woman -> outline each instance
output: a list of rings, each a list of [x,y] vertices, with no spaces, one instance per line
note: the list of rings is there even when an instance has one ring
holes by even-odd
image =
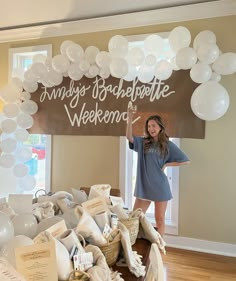
[[[141,137],[133,136],[132,129],[133,111],[128,107],[128,118],[126,136],[129,141],[129,147],[138,153],[137,173],[135,191],[134,195],[136,198],[134,206],[134,210],[138,208],[142,209],[145,214],[151,202],[154,201],[155,207],[155,220],[158,231],[163,237],[165,229],[165,214],[168,200],[172,200],[172,195],[167,177],[164,172],[165,167],[170,166],[178,166],[190,163],[188,158],[174,143],[170,141],[165,131],[165,128],[161,117],[157,115],[151,116],[146,120],[145,127],[145,136]]]

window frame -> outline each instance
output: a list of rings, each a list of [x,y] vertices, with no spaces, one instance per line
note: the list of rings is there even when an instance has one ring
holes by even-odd
[[[8,81],[10,82],[12,78],[13,69],[14,57],[15,55],[23,53],[30,53],[43,51],[47,51],[47,56],[51,58],[52,56],[52,44],[49,44],[45,45],[39,45],[15,48],[9,48],[8,53],[8,61],[9,65],[8,72]],[[46,144],[45,151],[46,149],[45,166],[45,189],[46,193],[51,191],[51,161],[52,141],[52,136],[50,135],[46,135]]]

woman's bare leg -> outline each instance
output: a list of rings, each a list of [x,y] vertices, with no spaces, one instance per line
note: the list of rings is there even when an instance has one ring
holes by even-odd
[[[162,237],[163,237],[165,230],[165,214],[167,207],[167,205],[168,201],[156,201],[155,203],[154,201],[155,207],[155,214],[156,226],[158,231]]]
[[[147,210],[151,202],[152,201],[145,200],[139,199],[141,198],[136,198],[135,201],[133,208],[133,210],[137,210],[135,209],[140,208],[142,209],[145,214]]]

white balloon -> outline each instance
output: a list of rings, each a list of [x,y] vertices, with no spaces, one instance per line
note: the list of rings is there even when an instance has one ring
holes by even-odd
[[[14,227],[14,231],[15,235],[24,235],[31,238],[34,238],[36,234],[37,230],[37,221],[35,217],[32,213],[22,213],[20,214],[16,214],[12,219],[12,223]]]
[[[96,63],[99,67],[103,68],[101,67],[109,67],[111,61],[111,57],[109,53],[105,51],[103,51],[99,52],[96,56]]]
[[[121,58],[114,58],[111,60],[110,67],[111,75],[117,78],[121,78],[125,77],[128,72],[128,66],[127,61]]]
[[[47,83],[48,81],[49,85],[56,86],[60,85],[62,83],[63,79],[63,75],[60,73],[59,73],[53,69],[50,69],[48,73],[48,78]]]
[[[0,212],[0,249],[4,246],[7,241],[11,239],[14,235],[14,228],[12,223],[10,219],[6,214],[1,211]]]
[[[147,36],[144,40],[144,48],[146,53],[149,54],[154,55],[156,57],[160,57],[160,56],[163,52],[164,46],[164,42],[161,36],[160,36],[156,34],[154,34]]]
[[[170,33],[168,39],[172,50],[176,53],[181,49],[187,47],[189,47],[191,40],[191,34],[189,30],[186,27],[182,26],[177,26],[179,27],[175,27]]]
[[[226,89],[216,81],[209,81],[202,84],[196,88],[192,95],[191,100],[191,106],[192,110],[197,117],[203,120],[210,121],[215,120],[221,117],[225,114],[228,109],[230,101],[228,93]]]
[[[29,100],[31,98],[31,94],[28,92],[24,91],[20,93],[20,99],[23,100]]]
[[[9,134],[14,132],[16,129],[17,125],[15,121],[11,119],[6,119],[1,122],[1,126],[2,132]]]
[[[32,239],[24,235],[17,235],[19,236],[12,237],[4,244],[0,251],[0,255],[7,259],[10,264],[14,267],[16,268],[15,254],[15,250],[18,246],[19,247],[30,245],[33,245],[34,243]]]
[[[127,58],[126,58],[129,64],[136,66],[140,66],[144,61],[145,55],[144,57],[144,53],[141,48],[135,47],[133,48],[132,49],[128,51]]]
[[[80,68],[78,63],[72,63],[69,68],[68,70],[68,74],[70,78],[71,79],[75,81],[76,81],[80,80],[83,76],[83,73],[81,69]]]
[[[26,79],[23,83],[23,86],[24,90],[30,93],[31,93],[35,92],[38,88],[38,83],[36,82],[31,82],[27,80]]]
[[[13,85],[15,85],[19,91],[22,91],[23,87],[23,85],[22,80],[18,77],[13,77],[11,81]]]
[[[210,80],[218,82],[221,80],[221,75],[216,73],[217,72],[212,72],[212,74]]]
[[[11,168],[13,167],[15,163],[15,159],[14,155],[10,154],[2,154],[0,157],[0,166],[4,168]]]
[[[197,62],[197,57],[196,53],[194,49],[190,47],[186,47],[179,50],[176,56],[176,63],[179,68],[184,70],[189,69]]]
[[[217,74],[224,75],[228,75],[232,74],[236,72],[236,53],[227,52],[229,53],[225,53],[219,56],[217,60],[213,63],[212,68]]]
[[[84,51],[82,47],[78,44],[73,43],[69,45],[66,49],[66,54],[69,59],[73,62],[77,62],[77,63],[81,60],[83,59],[84,55]]]
[[[155,77],[159,80],[167,80],[172,74],[172,66],[168,61],[164,60],[159,60],[161,61],[157,62],[155,70]]]
[[[96,56],[98,55],[99,51],[100,50],[96,47],[94,46],[90,46],[86,48],[84,54],[86,60],[91,64],[95,64],[96,60]]]
[[[96,64],[92,64],[94,65],[91,65],[88,71],[92,78],[97,76],[99,73],[99,68]]]
[[[70,45],[74,44],[74,42],[70,40],[67,40],[63,41],[60,47],[60,51],[62,55],[66,55],[66,51],[67,49]]]
[[[28,129],[32,127],[33,125],[33,121],[34,123],[32,116],[31,116],[28,114],[22,112],[22,113],[19,114],[17,118],[17,122],[18,126],[24,129]]]
[[[7,138],[3,140],[2,140],[1,144],[0,142],[2,152],[9,153],[11,153],[15,151],[16,149],[16,147],[17,143],[15,139],[11,138]]]
[[[18,115],[19,111],[19,108],[17,104],[13,103],[8,103],[10,104],[5,104],[3,110],[4,115],[9,118],[14,118]]]
[[[43,54],[37,54],[33,56],[32,60],[33,64],[36,63],[41,63],[45,64],[45,62],[47,58],[47,56]]]
[[[99,69],[99,74],[101,78],[106,79],[110,76],[110,70],[109,66],[103,66],[105,67],[101,67],[100,71]]]
[[[37,75],[30,69],[29,69],[25,71],[24,74],[24,79],[28,81],[29,82],[35,83],[38,82],[38,78],[39,79]]]
[[[8,83],[8,84],[4,86],[1,90],[1,94],[0,92],[2,98],[5,103],[14,103],[18,101],[19,99],[19,90],[16,85],[12,83]]]
[[[83,59],[79,64],[79,66],[82,72],[84,73],[88,71],[90,66],[90,63],[85,59]]]
[[[216,44],[216,38],[215,34],[212,31],[206,30],[199,32],[196,36],[193,42],[193,47],[197,52],[197,50],[201,44],[206,43],[212,44]]]
[[[29,136],[29,132],[25,129],[17,129],[14,134],[15,134],[15,137],[17,141],[22,142],[26,141],[27,140]]]
[[[120,35],[115,35],[109,40],[108,47],[110,53],[112,57],[119,57],[117,58],[125,57],[128,52],[128,41],[124,36]]]
[[[67,71],[68,71],[68,70],[70,63],[67,57],[62,55],[57,55],[52,58],[52,67],[55,71],[59,73],[63,73]]]
[[[138,80],[142,82],[143,83],[148,83],[152,81],[154,77],[154,68],[146,65],[142,65],[139,70],[138,73]]]
[[[16,164],[13,169],[13,172],[14,176],[18,178],[23,177],[27,175],[29,169],[28,166],[22,163],[18,163],[20,164]]]
[[[30,191],[34,189],[36,185],[36,180],[34,176],[30,175],[26,175],[26,176],[19,179],[19,187],[23,190]]]
[[[212,73],[211,67],[208,64],[204,63],[198,63],[194,65],[193,66],[190,71],[190,76],[193,81],[197,83],[203,83],[208,81],[209,80],[210,80]]]
[[[16,159],[21,162],[25,162],[30,160],[32,157],[32,151],[30,147],[22,146],[20,147],[18,147],[15,153]]]
[[[145,64],[148,66],[154,66],[156,63],[156,57],[154,55],[150,54],[146,56],[145,59]]]
[[[204,43],[198,47],[197,52],[198,59],[202,62],[206,63],[207,64],[212,64],[219,56],[219,49],[217,45],[216,44]]]
[[[126,81],[133,81],[138,75],[138,71],[136,67],[135,66],[129,65],[128,68],[128,72],[125,77],[122,78]]]
[[[35,114],[38,110],[38,106],[36,102],[32,100],[25,100],[25,101],[21,103],[20,107],[22,112],[26,113],[27,114],[31,115]]]

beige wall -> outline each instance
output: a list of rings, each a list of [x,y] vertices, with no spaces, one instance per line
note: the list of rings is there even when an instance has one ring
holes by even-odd
[[[236,225],[235,221],[236,207],[235,201],[236,193],[235,177],[236,173],[234,160],[236,156],[235,142],[236,136],[235,124],[236,118],[236,98],[235,94],[236,84],[236,74],[223,77],[221,82],[228,91],[230,98],[230,107],[227,113],[218,120],[206,123],[206,136],[204,140],[183,139],[181,146],[191,159],[191,165],[180,169],[180,211],[179,218],[180,236],[227,243],[236,243]],[[53,191],[97,183],[109,183],[114,187],[119,187],[119,139],[115,137],[95,137],[53,136],[52,163],[52,185]],[[75,41],[85,47],[92,45],[98,46],[102,50],[106,50],[109,39],[116,34],[129,35],[167,31],[172,30],[175,26],[184,25],[191,31],[192,39],[198,32],[209,29],[216,34],[218,44],[223,52],[236,52],[236,40],[235,36],[236,16],[231,17],[215,18],[203,20],[130,29],[79,35],[60,38],[53,38],[5,44],[0,44],[0,86],[7,82],[8,62],[7,64],[8,48],[13,47],[20,47],[41,44],[53,44],[53,54],[58,54],[60,45],[66,38]]]

